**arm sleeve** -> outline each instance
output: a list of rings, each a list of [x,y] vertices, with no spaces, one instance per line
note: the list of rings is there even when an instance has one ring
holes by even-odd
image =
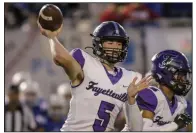
[[[172,122],[158,127],[153,126],[153,121],[150,119],[144,118],[143,121],[143,131],[176,131],[178,127],[176,123]]]
[[[80,65],[82,69],[85,63],[85,55],[82,53],[84,53],[83,50],[82,50],[78,48],[74,49],[73,49],[70,53],[75,60],[80,64]]]
[[[124,129],[122,130],[125,131],[142,131],[143,125],[142,115],[141,115],[140,111],[136,102],[134,103],[136,104],[131,105],[127,102],[129,101],[125,102],[124,107],[124,111],[126,120],[126,124]]]
[[[141,110],[147,110],[151,112],[155,113],[155,110],[157,106],[158,102],[157,97],[155,95],[152,90],[148,89],[143,89],[145,90],[140,91],[137,96],[136,100],[138,105]]]

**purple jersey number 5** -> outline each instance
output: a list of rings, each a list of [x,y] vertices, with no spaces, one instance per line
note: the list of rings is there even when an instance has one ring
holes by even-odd
[[[115,105],[107,102],[105,101],[101,101],[101,103],[97,114],[99,115],[97,116],[101,119],[95,119],[95,121],[93,125],[93,129],[96,133],[97,131],[101,132],[105,131],[109,122],[110,118],[110,113],[106,112],[108,109],[108,111],[112,111],[114,109]]]

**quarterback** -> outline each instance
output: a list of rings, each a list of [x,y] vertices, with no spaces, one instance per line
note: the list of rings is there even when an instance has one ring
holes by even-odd
[[[143,89],[148,86],[149,81],[152,80],[150,76],[141,79],[142,77],[140,73],[132,71],[129,71],[121,67],[116,66],[115,64],[124,60],[127,54],[129,39],[124,29],[121,25],[116,22],[112,21],[102,22],[99,26],[97,26],[92,34],[90,34],[92,38],[93,54],[97,57],[95,58],[89,54],[79,48],[74,49],[70,52],[59,42],[56,36],[58,35],[61,29],[55,32],[51,32],[42,28],[40,24],[38,23],[41,32],[44,36],[48,37],[52,55],[54,62],[58,65],[62,67],[68,76],[71,82],[71,87],[72,97],[70,103],[70,108],[67,120],[61,129],[61,131],[114,131],[114,123],[117,116],[124,106],[124,109],[126,116],[126,121],[128,128],[133,131],[141,131],[143,126],[142,117],[135,99],[136,94]]]

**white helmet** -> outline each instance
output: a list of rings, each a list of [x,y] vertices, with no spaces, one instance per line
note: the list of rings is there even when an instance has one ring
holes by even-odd
[[[25,93],[28,92],[32,92],[38,94],[40,88],[38,82],[30,80],[25,80],[27,81],[22,82],[19,87],[20,91]]]
[[[72,96],[71,93],[71,88],[69,83],[65,83],[60,85],[59,85],[57,89],[57,94],[62,97],[64,98],[64,102],[65,114],[67,117],[70,107],[70,100]]]
[[[71,95],[71,88],[69,83],[62,83],[64,84],[59,85],[57,89],[57,94],[62,96],[67,95]]]
[[[59,94],[53,94],[50,96],[49,103],[49,115],[52,117],[58,117],[63,118],[61,117],[65,116],[65,109],[64,105],[65,101],[63,97],[58,95]]]
[[[50,97],[49,102],[50,106],[56,106],[54,105],[59,106],[63,106],[64,104],[64,98],[56,94],[52,94]]]
[[[31,106],[35,105],[38,99],[40,92],[40,88],[38,83],[34,81],[30,80],[25,80],[27,81],[22,82],[19,87],[21,94],[22,92],[21,97],[21,99],[25,101],[24,102]]]
[[[28,72],[20,71],[22,72],[18,72],[13,75],[12,80],[12,84],[15,85],[20,85],[20,83],[24,82],[24,81],[32,79],[30,73]]]

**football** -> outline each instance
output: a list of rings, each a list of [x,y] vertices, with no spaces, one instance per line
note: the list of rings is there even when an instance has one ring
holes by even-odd
[[[53,32],[58,30],[61,26],[63,22],[63,16],[61,10],[55,5],[51,4],[48,4],[44,5],[41,9],[39,13],[38,20],[39,24],[43,27],[42,28]]]

